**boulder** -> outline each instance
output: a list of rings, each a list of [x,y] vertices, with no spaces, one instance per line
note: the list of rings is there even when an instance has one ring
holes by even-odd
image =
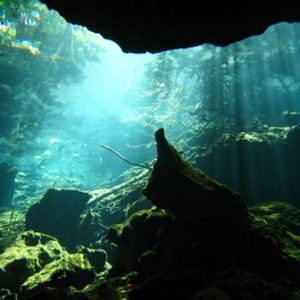
[[[95,272],[88,259],[84,254],[80,253],[69,254],[59,243],[57,239],[48,235],[31,231],[25,231],[18,236],[13,245],[7,248],[0,256],[0,276],[1,288],[10,292],[5,293],[8,295],[12,293],[17,295],[19,300],[39,292],[46,287],[54,287],[62,289],[66,289],[71,286],[80,289],[93,282],[95,278]]]
[[[165,138],[163,128],[155,133],[158,157],[143,193],[156,207],[136,213],[121,224],[112,225],[107,238],[115,245],[115,256],[113,260],[109,260],[113,266],[109,275],[123,277],[127,274],[134,274],[129,283],[136,286],[129,293],[129,299],[152,299],[159,296],[166,299],[180,298],[183,294],[188,299],[206,299],[209,294],[229,299],[228,297],[237,298],[244,290],[244,286],[254,288],[241,299],[249,299],[249,295],[257,299],[257,292],[264,284],[265,294],[275,295],[274,299],[286,294],[286,299],[294,299],[294,292],[300,285],[299,237],[288,231],[279,221],[283,218],[278,218],[270,223],[268,218],[255,215],[251,209],[247,207],[240,195],[224,185],[211,178],[182,159],[177,151]],[[217,286],[218,279],[214,280],[213,276],[220,276],[230,274]],[[246,282],[239,283],[244,277]],[[274,213],[269,219],[274,220]],[[280,277],[284,280],[278,284]],[[285,210],[288,215],[291,209]],[[232,287],[229,291],[226,286]]]
[[[93,269],[86,257],[82,253],[65,254],[60,259],[52,261],[52,262],[46,265],[38,272],[27,278],[22,284],[20,288],[20,298],[25,298],[30,295],[33,295],[41,291],[47,287],[53,287],[57,288],[61,290],[66,290],[72,287],[79,289],[83,289],[87,285],[92,283],[95,278],[95,274]]]
[[[81,220],[80,218],[89,199],[90,199],[90,195],[87,193],[75,190],[65,190],[49,189],[40,201],[30,207],[26,215],[26,220],[25,224],[26,230],[32,230],[44,233],[55,237],[70,251],[75,251],[77,245],[81,244],[82,237],[79,232],[79,225]]]
[[[12,245],[5,250],[0,256],[0,277],[1,287],[9,290],[13,292],[18,292],[20,285],[29,277],[38,272],[47,264],[53,261],[61,258],[64,254],[64,250],[56,239],[47,235],[31,231],[27,231],[20,234]]]
[[[155,134],[155,138],[157,143],[157,151],[158,157],[151,174],[147,185],[143,191],[144,195],[156,206],[159,208],[165,209],[174,215],[183,215],[196,214],[200,218],[224,225],[224,223],[239,225],[247,221],[248,210],[240,195],[224,185],[211,178],[199,169],[194,168],[187,162],[183,160],[175,148],[169,143],[165,137],[163,129],[159,129]]]

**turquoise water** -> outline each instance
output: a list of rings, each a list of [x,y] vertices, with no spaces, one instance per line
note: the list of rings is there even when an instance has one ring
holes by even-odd
[[[298,179],[298,173],[289,174],[285,158],[277,151],[274,160],[268,163],[266,157],[253,157],[254,153],[236,151],[230,154],[230,160],[222,151],[207,163],[205,159],[219,147],[229,144],[239,138],[252,142],[264,142],[270,145],[284,143],[287,134],[292,127],[298,125],[300,120],[299,84],[300,70],[300,25],[284,23],[273,25],[262,35],[252,37],[223,48],[205,44],[197,47],[168,51],[156,54],[125,54],[114,42],[103,39],[99,33],[93,33],[81,26],[69,24],[55,11],[50,11],[37,1],[12,2],[0,1],[0,162],[5,161],[18,168],[19,190],[30,184],[30,190],[43,192],[50,187],[70,187],[91,190],[104,186],[112,186],[123,172],[133,167],[99,145],[107,145],[131,161],[141,164],[151,164],[157,155],[153,136],[157,129],[163,127],[169,139],[188,161],[241,192],[253,202],[259,200],[283,200],[291,188],[284,188],[276,197],[267,188],[256,191],[255,186],[260,170],[267,163],[272,165],[272,183],[265,183],[270,188],[275,182],[283,186]],[[287,199],[298,196],[298,191],[294,191]]]

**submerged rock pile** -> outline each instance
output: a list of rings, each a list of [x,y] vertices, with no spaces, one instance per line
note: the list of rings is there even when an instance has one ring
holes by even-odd
[[[59,244],[58,240],[50,236],[32,231],[26,231],[18,236],[13,245],[8,248],[0,256],[0,276],[1,288],[9,291],[9,295],[13,294],[18,295],[19,299],[24,299],[28,296],[39,292],[48,286],[65,289],[71,286],[78,288],[82,288],[88,284],[93,282],[95,278],[95,274],[92,266],[86,257],[81,253],[70,254]]]
[[[300,299],[300,224],[300,212],[291,205],[276,203],[248,207],[239,194],[189,164],[166,139],[163,128],[155,133],[158,156],[146,185],[144,175],[130,181],[130,186],[125,184],[100,192],[97,196],[75,190],[49,190],[41,200],[30,208],[26,217],[26,230],[20,234],[13,244],[0,254],[0,299],[87,299],[116,300],[179,299],[183,300],[214,299],[267,299],[293,300]]]
[[[107,236],[117,247],[120,259],[115,262],[127,262],[113,265],[111,275],[116,267],[119,274],[136,271],[137,275],[132,281],[136,286],[129,294],[129,299],[152,299],[159,296],[165,299],[203,299],[208,295],[221,295],[225,300],[239,296],[243,289],[249,289],[238,299],[246,299],[251,296],[255,299],[259,299],[259,294],[249,290],[259,288],[255,285],[259,285],[268,300],[274,295],[279,299],[297,299],[298,295],[293,288],[300,285],[300,259],[294,255],[289,256],[285,250],[287,247],[296,249],[298,242],[281,229],[279,224],[275,229],[255,217],[246,206],[239,194],[210,178],[200,170],[193,167],[183,160],[178,152],[165,138],[163,128],[156,132],[156,137],[158,157],[143,193],[157,208],[133,215],[126,223],[113,226]],[[286,281],[279,281],[283,276]]]

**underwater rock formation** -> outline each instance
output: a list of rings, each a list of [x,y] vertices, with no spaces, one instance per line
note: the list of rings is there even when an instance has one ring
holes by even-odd
[[[78,248],[78,253],[81,253],[86,256],[89,261],[94,268],[95,272],[97,273],[101,272],[105,270],[105,266],[107,258],[107,255],[105,251],[101,249],[91,249],[86,247],[80,246]]]
[[[5,162],[1,163],[0,164],[0,207],[11,207],[12,205],[12,200],[14,195],[15,189],[15,178],[18,172],[17,168],[12,166]]]
[[[62,288],[66,288],[71,285],[78,288],[82,288],[89,283],[92,283],[95,277],[93,269],[85,255],[79,253],[69,254],[59,243],[55,238],[47,235],[30,231],[26,231],[19,235],[12,246],[8,247],[0,256],[0,280],[1,284],[0,288],[5,289],[11,292],[19,295],[19,299],[23,299],[27,296],[40,291],[47,286],[52,286]]]
[[[138,268],[138,262],[142,254],[147,250],[152,248],[156,241],[156,235],[160,227],[165,223],[168,218],[167,214],[163,211],[149,210],[142,210],[134,214],[123,223],[112,225],[108,233],[107,238],[109,241],[117,246],[108,258],[113,265],[113,268],[110,272],[110,276],[122,275]]]
[[[300,285],[300,262],[298,237],[292,234],[280,223],[270,222],[261,217],[256,217],[244,203],[241,197],[227,187],[210,178],[200,170],[194,168],[182,159],[174,147],[165,139],[163,129],[156,131],[157,148],[158,156],[144,193],[158,209],[145,210],[134,214],[124,223],[113,225],[107,237],[116,247],[110,276],[127,276],[127,274],[135,274],[129,281],[134,287],[129,293],[129,300],[152,299],[159,296],[165,299],[172,299],[177,297],[181,299],[201,299],[206,296],[221,295],[225,299],[229,297],[240,299],[260,299],[261,295],[266,295],[266,299],[300,299],[298,292]]]
[[[80,216],[83,212],[86,205],[91,196],[87,193],[75,190],[63,190],[49,189],[40,201],[30,207],[26,215],[26,230],[32,230],[44,233],[55,237],[70,251],[75,251],[77,245],[81,244],[81,240],[82,238],[79,233]]]
[[[157,143],[157,151],[158,157],[151,174],[147,185],[143,192],[148,199],[156,206],[167,210],[171,213],[176,215],[197,214],[198,217],[215,222],[232,222],[239,225],[247,219],[247,208],[241,197],[235,192],[209,177],[199,169],[194,168],[181,158],[180,154],[176,150],[165,138],[163,129],[159,129],[155,134],[155,138]]]
[[[135,289],[130,292],[128,300],[150,300],[159,298],[164,299],[201,300],[231,300],[235,299],[242,300],[262,299],[269,300],[273,299],[280,300],[300,300],[299,294],[292,285],[283,278],[273,281],[269,281],[249,272],[235,268],[230,268],[227,270],[220,270],[214,273],[208,273],[204,271],[198,270],[187,272],[168,274],[160,274],[149,279]]]
[[[83,289],[87,285],[93,282],[95,278],[95,274],[93,269],[89,262],[83,254],[77,253],[65,255],[61,258],[50,263],[44,266],[43,269],[36,273],[31,276],[25,281],[21,284],[20,298],[26,297],[27,295],[31,295],[41,291],[46,287],[53,287],[66,290],[70,287],[74,287],[78,289]]]
[[[85,300],[120,300],[122,299],[115,285],[114,282],[104,281],[98,281],[88,285],[82,290],[72,287],[68,290],[64,290],[59,288],[52,287],[48,287],[44,289],[40,292],[30,297],[31,300],[52,299],[56,299]]]
[[[276,1],[270,6],[268,2],[260,1],[252,1],[241,5],[237,2],[226,1],[218,2],[207,2],[199,8],[194,1],[186,1],[182,4],[172,3],[172,14],[169,5],[148,5],[146,9],[143,5],[130,5],[126,2],[112,1],[101,3],[101,10],[94,0],[75,3],[67,1],[47,0],[41,0],[51,9],[55,9],[69,22],[82,25],[92,31],[99,33],[104,37],[117,43],[125,53],[143,53],[148,52],[157,53],[175,49],[188,48],[203,44],[211,44],[221,46],[225,46],[248,37],[262,33],[271,25],[280,21],[296,22],[300,20],[297,3],[290,1],[286,2]]]
[[[0,296],[2,300],[15,299],[70,299],[74,300],[109,299],[147,300],[159,298],[188,300],[205,299],[265,299],[300,300],[300,211],[292,205],[278,202],[263,204],[252,207],[247,207],[240,196],[225,186],[210,178],[200,170],[194,168],[181,158],[177,151],[165,138],[161,129],[156,133],[158,157],[144,191],[149,197],[148,203],[155,204],[151,209],[143,209],[132,214],[123,221],[112,225],[106,235],[93,244],[95,248],[76,245],[78,252],[70,254],[61,246],[56,238],[40,233],[29,231],[20,234],[13,245],[7,248],[0,256]],[[56,198],[51,206],[53,214],[57,199],[68,202],[64,207],[65,212],[60,217],[67,220],[70,203],[77,203],[67,199],[67,194],[84,198],[79,203],[80,208],[72,218],[70,234],[89,233],[89,229],[100,229],[101,235],[110,223],[96,224],[103,221],[102,215],[107,204],[111,203],[110,210],[114,220],[124,220],[124,207],[144,198],[140,185],[144,180],[144,174],[138,181],[131,178],[135,184],[131,189],[126,184],[107,190],[98,190],[86,206],[87,194],[79,191],[63,191],[51,190],[50,194]],[[107,253],[100,248],[110,241],[110,249]],[[44,196],[42,206],[45,211],[48,206]],[[75,224],[82,229],[74,232]],[[45,224],[39,228],[48,228]],[[95,227],[89,227],[94,223]]]

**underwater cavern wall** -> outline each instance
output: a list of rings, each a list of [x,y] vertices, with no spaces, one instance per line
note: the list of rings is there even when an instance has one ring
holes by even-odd
[[[188,290],[187,299],[204,287],[204,278],[210,274],[209,287],[219,287],[212,292],[234,295],[235,285],[222,289],[218,281],[240,280],[244,276],[257,281],[267,290],[276,289],[275,279],[270,275],[269,268],[276,261],[276,275],[285,277],[299,290],[299,283],[286,269],[298,274],[299,174],[300,109],[299,90],[300,24],[279,23],[268,28],[264,34],[251,37],[223,48],[207,44],[191,48],[166,51],[155,54],[126,54],[115,44],[81,26],[69,24],[56,11],[50,11],[38,1],[0,1],[0,214],[2,263],[0,269],[3,297],[14,294],[21,299],[34,294],[49,293],[48,287],[67,289],[72,285],[78,289],[78,297],[85,285],[94,282],[99,290],[106,289],[117,297],[116,285],[127,295],[130,289],[155,275],[180,273],[179,278],[160,277],[169,294],[168,282],[181,281],[184,291],[174,291],[181,296]],[[154,133],[163,127],[168,139],[184,160],[218,182],[239,193],[251,213],[235,211],[235,204],[222,206],[209,187],[199,194],[214,204],[197,207],[187,201],[179,202],[189,193],[173,192],[162,185],[156,197],[143,194],[157,157]],[[254,266],[263,262],[262,256],[269,257],[262,270],[242,261],[249,251]],[[157,201],[164,194],[166,199],[179,197],[176,209]],[[229,217],[243,215],[234,225],[224,219],[216,223],[221,211]],[[194,277],[184,276],[188,269],[198,279],[199,287],[190,286]],[[59,276],[59,267],[65,261],[66,281]],[[132,293],[132,298],[147,292],[151,285]],[[12,284],[11,275],[17,269],[20,280]],[[278,290],[293,294],[282,281]],[[30,255],[35,251],[42,253],[37,261]],[[216,262],[214,266],[205,263],[205,256]],[[223,235],[227,237],[216,242],[212,236]],[[232,251],[233,244],[244,249],[239,252]],[[227,250],[222,254],[214,250],[223,247]],[[119,278],[105,286],[107,279]],[[194,184],[188,185],[193,195]],[[173,176],[182,184],[181,176]],[[236,254],[238,262],[234,260],[231,251]],[[86,276],[85,283],[80,281],[81,276]],[[267,248],[262,254],[258,247]],[[189,228],[198,228],[195,234]],[[191,268],[195,259],[197,268]],[[234,230],[242,224],[240,232]],[[203,208],[208,214],[199,213]]]

